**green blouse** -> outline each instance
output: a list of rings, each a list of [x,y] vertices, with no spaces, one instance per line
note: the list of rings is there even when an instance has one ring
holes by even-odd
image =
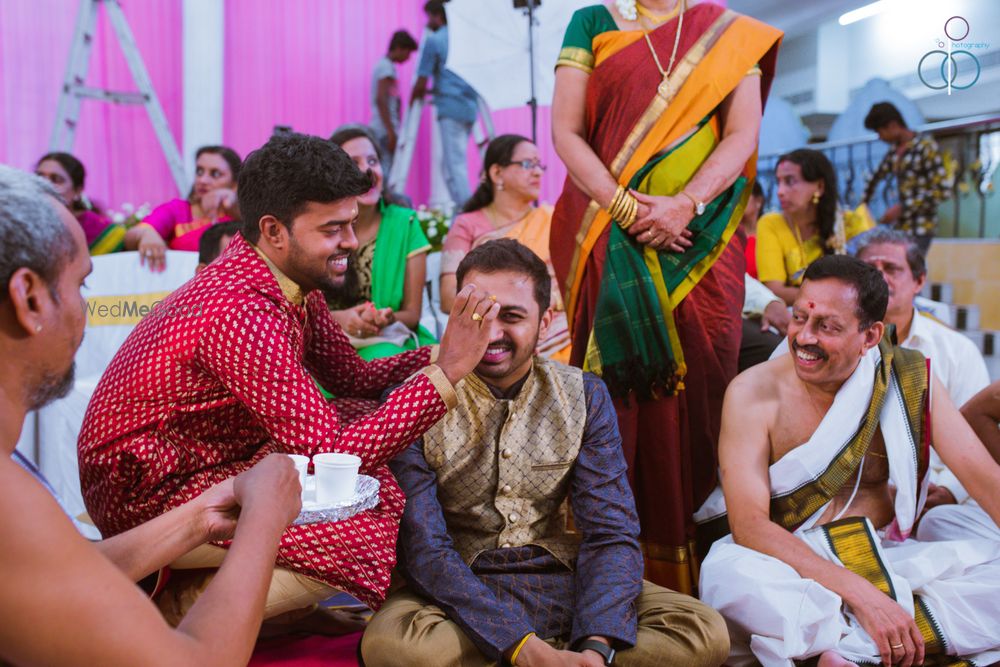
[[[574,12],[565,34],[563,44],[556,64],[556,68],[564,65],[577,68],[588,73],[592,73],[595,62],[592,45],[594,37],[606,32],[618,30],[617,24],[607,7],[603,3],[582,8]]]

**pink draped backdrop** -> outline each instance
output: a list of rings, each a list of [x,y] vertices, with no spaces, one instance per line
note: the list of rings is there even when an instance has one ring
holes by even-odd
[[[423,0],[298,0],[292,3],[269,0],[225,0],[225,16],[223,140],[243,155],[266,141],[275,125],[290,125],[297,131],[327,136],[339,123],[369,121],[372,66],[385,52],[392,32],[403,27],[419,39],[424,25]],[[72,0],[3,0],[0,4],[0,162],[32,170],[39,156],[47,151],[79,3]],[[87,195],[116,210],[123,202],[156,204],[178,194],[150,124],[142,108],[84,101],[73,152],[87,165]],[[182,146],[182,12],[180,0],[122,0],[124,10],[178,146]],[[87,84],[126,90],[134,89],[123,56],[101,11]],[[539,112],[538,136],[543,160],[550,166],[543,181],[542,200],[555,202],[566,172],[551,146],[548,108]],[[416,204],[427,201],[429,194],[429,122],[424,121],[406,190]],[[495,131],[530,134],[530,114],[526,108],[494,112]],[[415,58],[400,67],[400,89],[408,99],[416,67]],[[476,150],[469,147],[470,184],[475,184],[482,164]]]
[[[0,124],[0,162],[24,169],[33,169],[39,157],[47,152],[77,16],[78,2],[71,0],[1,0],[0,5],[0,105],[3,120]],[[123,203],[156,203],[176,194],[176,188],[143,108],[86,101],[82,105],[73,153],[82,160],[88,170],[86,192],[103,205],[116,209]],[[177,0],[124,0],[123,7],[171,129],[179,145],[182,139],[182,117],[181,2]],[[87,84],[119,90],[134,90],[129,70],[102,9],[99,14]]]
[[[369,121],[371,113],[371,73],[375,62],[385,54],[393,31],[405,28],[419,40],[424,26],[423,0],[383,0],[351,1],[306,0],[278,3],[268,0],[226,0],[226,20],[224,140],[243,155],[266,140],[275,125],[288,125],[298,131],[327,136],[341,123]],[[538,132],[542,157],[550,166],[543,181],[543,200],[555,202],[566,174],[551,145],[548,108],[540,110]],[[406,190],[416,203],[427,202],[430,188],[429,163],[430,127],[425,117]],[[526,108],[493,112],[496,133],[516,132],[530,137],[530,114]],[[415,57],[399,67],[401,91],[407,103],[417,65]],[[477,182],[482,162],[473,146],[469,150],[470,184]]]

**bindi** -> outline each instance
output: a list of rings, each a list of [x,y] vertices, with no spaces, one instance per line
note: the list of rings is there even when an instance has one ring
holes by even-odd
[[[811,301],[810,300],[807,304],[808,308],[811,310],[815,308],[815,303]]]

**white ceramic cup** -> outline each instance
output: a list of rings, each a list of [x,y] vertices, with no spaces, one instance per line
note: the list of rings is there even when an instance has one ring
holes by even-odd
[[[300,484],[304,492],[308,466],[310,461],[309,456],[289,454],[289,458],[291,458],[299,475]]]
[[[341,453],[324,453],[314,455],[312,459],[315,467],[316,491],[316,501],[321,504],[334,503],[349,500],[354,497],[361,460],[358,456]]]

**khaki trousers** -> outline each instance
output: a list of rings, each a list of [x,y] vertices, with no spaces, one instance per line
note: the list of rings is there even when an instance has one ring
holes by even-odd
[[[716,611],[692,597],[666,589],[644,581],[642,591],[636,602],[638,621],[637,641],[635,647],[616,654],[615,664],[630,667],[681,665],[693,667],[719,667],[729,655],[729,636],[724,620]],[[362,639],[361,650],[366,667],[412,666],[494,666],[498,664],[484,656],[457,624],[449,620],[445,612],[404,587],[390,595],[383,606],[370,621]],[[566,641],[548,638],[546,642],[558,649],[567,649]]]
[[[177,626],[209,584],[226,555],[226,549],[205,543],[171,563],[171,577],[166,586],[156,600],[157,606],[170,625]],[[267,596],[264,615],[265,620],[288,614],[285,620],[292,620],[311,611],[317,603],[338,593],[337,589],[290,570],[275,567]]]

